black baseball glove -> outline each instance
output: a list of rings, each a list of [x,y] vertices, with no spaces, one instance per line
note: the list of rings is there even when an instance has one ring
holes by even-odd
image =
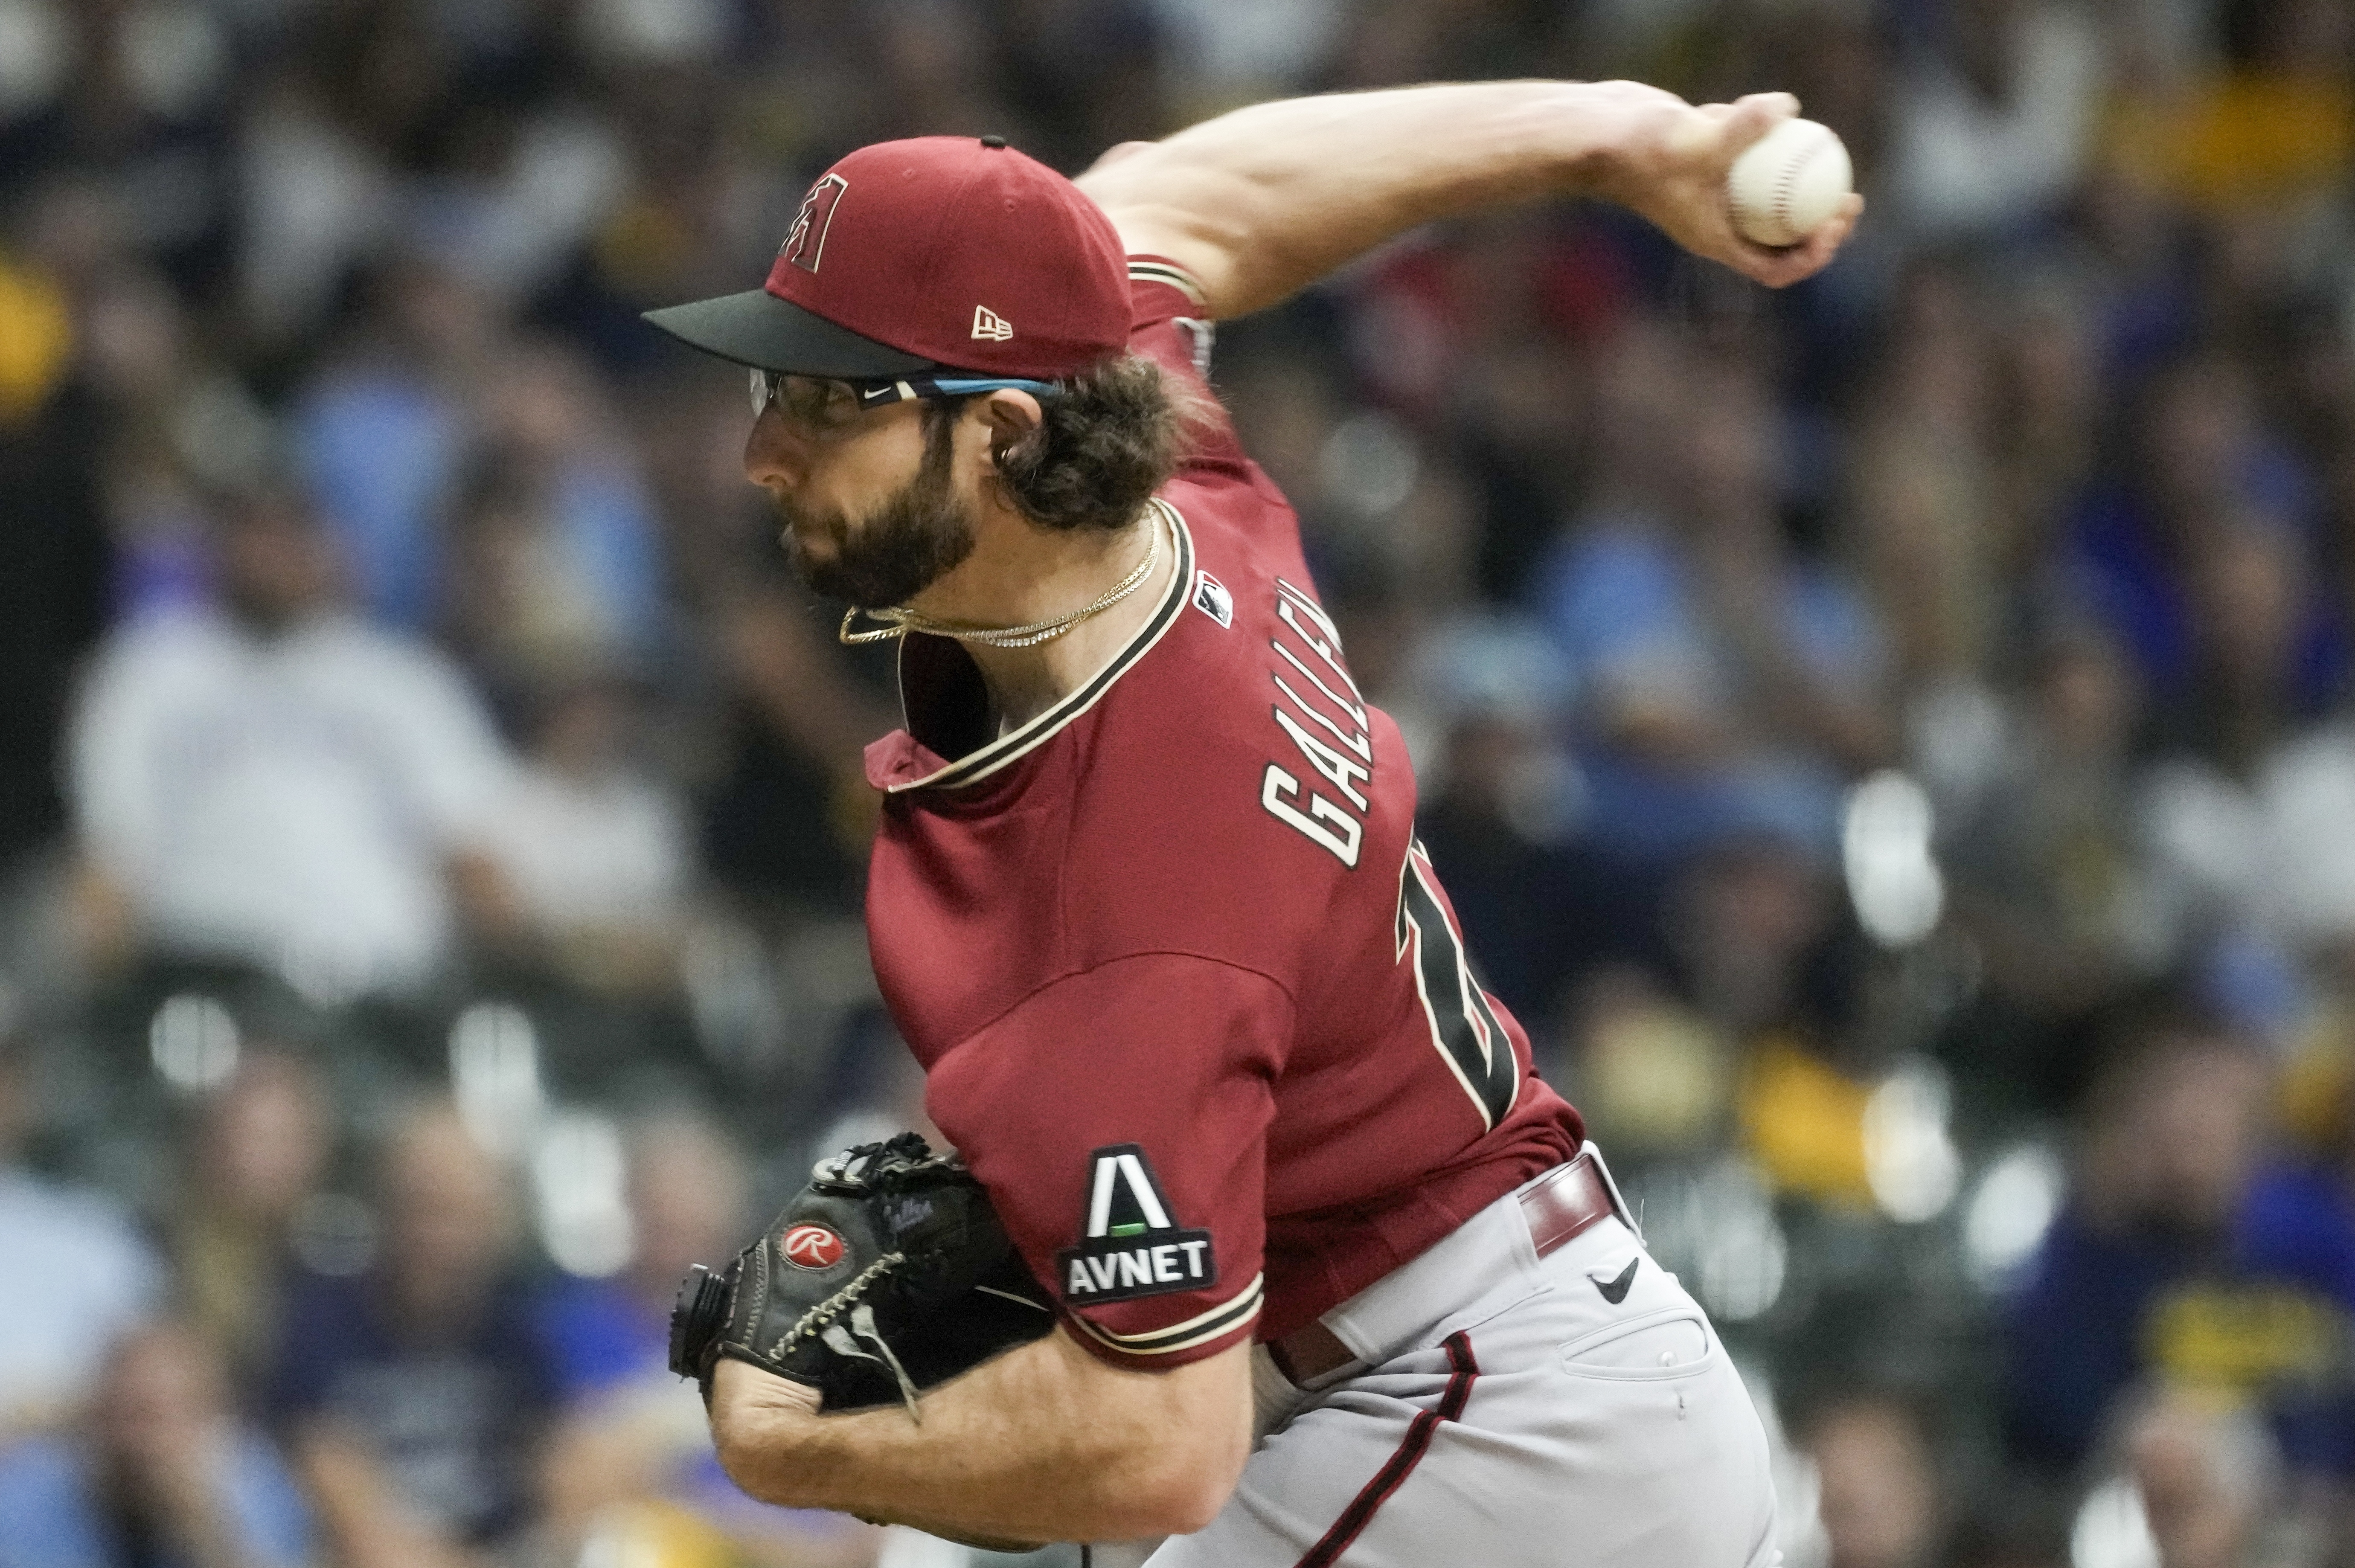
[[[1053,1308],[1009,1242],[984,1189],[954,1153],[934,1155],[921,1136],[909,1132],[881,1143],[862,1145],[818,1163],[812,1182],[718,1275],[698,1264],[686,1278],[672,1317],[669,1363],[674,1373],[698,1380],[708,1403],[717,1358],[731,1357],[819,1390],[822,1410],[844,1410],[899,1401],[920,1421],[919,1392],[1008,1349],[1041,1338],[1053,1327]]]

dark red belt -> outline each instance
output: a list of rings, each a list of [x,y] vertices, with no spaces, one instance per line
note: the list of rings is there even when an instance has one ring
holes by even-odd
[[[1619,1212],[1612,1187],[1591,1151],[1582,1151],[1574,1159],[1550,1171],[1520,1193],[1519,1200],[1538,1256],[1547,1256],[1603,1219]],[[1275,1364],[1295,1386],[1355,1360],[1355,1354],[1322,1321],[1313,1321],[1267,1347]]]

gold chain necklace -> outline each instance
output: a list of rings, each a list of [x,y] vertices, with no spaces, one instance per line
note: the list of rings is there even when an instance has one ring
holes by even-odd
[[[1157,505],[1152,508],[1153,527],[1148,555],[1117,584],[1092,603],[1069,615],[1012,627],[996,628],[939,621],[903,606],[865,612],[856,606],[847,612],[837,635],[842,643],[854,645],[902,637],[912,631],[1002,648],[1023,648],[1054,639],[1133,594],[1152,576],[1160,557],[1164,523]],[[853,632],[853,623],[862,613],[882,624],[873,629]]]

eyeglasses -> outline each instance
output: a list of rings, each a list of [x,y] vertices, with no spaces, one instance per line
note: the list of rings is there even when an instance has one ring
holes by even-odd
[[[904,400],[968,396],[996,389],[1020,389],[1039,397],[1055,397],[1060,389],[1050,383],[1032,379],[912,376],[895,379],[861,382],[785,374],[757,368],[751,369],[751,398],[756,420],[775,400],[789,420],[821,433],[845,427],[859,413]]]

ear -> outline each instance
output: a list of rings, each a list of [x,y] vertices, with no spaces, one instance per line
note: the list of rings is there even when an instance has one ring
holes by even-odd
[[[989,446],[993,459],[1021,442],[1040,426],[1044,413],[1035,395],[1018,389],[999,389],[986,395],[979,411],[989,430]]]

